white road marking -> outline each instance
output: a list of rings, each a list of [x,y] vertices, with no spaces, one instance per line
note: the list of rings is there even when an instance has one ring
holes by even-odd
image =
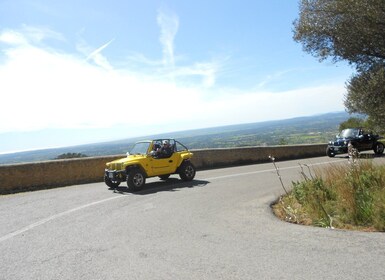
[[[48,222],[77,211],[95,205],[120,198],[125,196],[114,196],[116,197],[112,197],[98,201],[97,201],[84,205],[56,214],[48,217],[32,224],[25,227],[21,229],[8,234],[4,236],[0,237],[0,243],[30,230],[34,228],[44,224]]]
[[[253,171],[250,172],[240,173],[228,175],[220,176],[216,177],[206,178],[203,180],[213,180],[230,178],[234,177],[243,176],[249,175],[262,173],[269,172],[276,172],[276,169],[269,169],[265,170]],[[305,164],[302,165],[305,166],[310,166],[308,167],[314,166],[328,164],[339,162],[342,162],[339,160],[334,160],[336,161],[331,161],[323,163]],[[278,167],[278,170],[283,170],[296,169],[301,167],[299,165],[297,166],[284,167],[282,168]]]
[[[0,243],[14,237],[19,235],[53,220],[80,210],[99,204],[120,198],[126,197],[124,196],[115,196],[109,198],[89,203],[69,210],[53,215],[18,230],[0,237]],[[240,173],[228,175],[213,177],[205,178],[202,180],[211,180],[224,179],[233,177],[244,176],[255,174],[270,172],[275,172],[275,169],[269,169],[265,170],[255,171],[250,172]],[[306,166],[314,166],[333,163],[337,162],[341,162],[340,160],[322,163],[307,164]],[[280,170],[286,170],[299,168],[299,166],[289,166],[291,167],[277,168]]]

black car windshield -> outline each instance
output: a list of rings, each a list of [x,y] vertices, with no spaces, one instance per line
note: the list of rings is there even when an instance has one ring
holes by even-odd
[[[129,153],[134,155],[135,154],[147,154],[148,149],[150,144],[150,142],[139,142],[135,144]]]
[[[348,138],[357,137],[359,134],[359,129],[346,129],[342,130],[340,134],[340,138]]]

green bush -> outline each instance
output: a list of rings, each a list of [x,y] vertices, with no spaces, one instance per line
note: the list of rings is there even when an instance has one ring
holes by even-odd
[[[314,177],[309,178],[305,176],[303,181],[297,182],[293,182],[292,191],[287,195],[281,198],[279,202],[273,207],[276,214],[288,221],[303,224],[311,224],[326,227],[332,227],[348,229],[360,229],[381,231],[385,231],[385,166],[376,166],[370,161],[352,163],[348,166],[336,165],[332,165],[327,168]]]

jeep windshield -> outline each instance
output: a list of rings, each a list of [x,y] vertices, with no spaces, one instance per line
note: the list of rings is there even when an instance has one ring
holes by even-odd
[[[137,142],[130,151],[129,154],[133,155],[142,154],[147,154],[150,144],[150,142]]]
[[[359,134],[359,129],[346,129],[342,130],[339,136],[341,138],[350,138],[357,137]]]

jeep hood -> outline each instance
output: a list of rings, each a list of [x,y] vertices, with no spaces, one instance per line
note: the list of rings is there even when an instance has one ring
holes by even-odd
[[[127,157],[118,159],[107,163],[105,164],[110,168],[108,169],[120,170],[123,168],[123,164],[127,165],[128,163],[133,162],[137,162],[137,161],[146,157],[146,155],[128,155]]]
[[[148,156],[144,155],[129,155],[126,157],[122,158],[109,162],[110,163],[124,163],[126,162],[135,160],[135,161],[139,159],[145,158]]]

